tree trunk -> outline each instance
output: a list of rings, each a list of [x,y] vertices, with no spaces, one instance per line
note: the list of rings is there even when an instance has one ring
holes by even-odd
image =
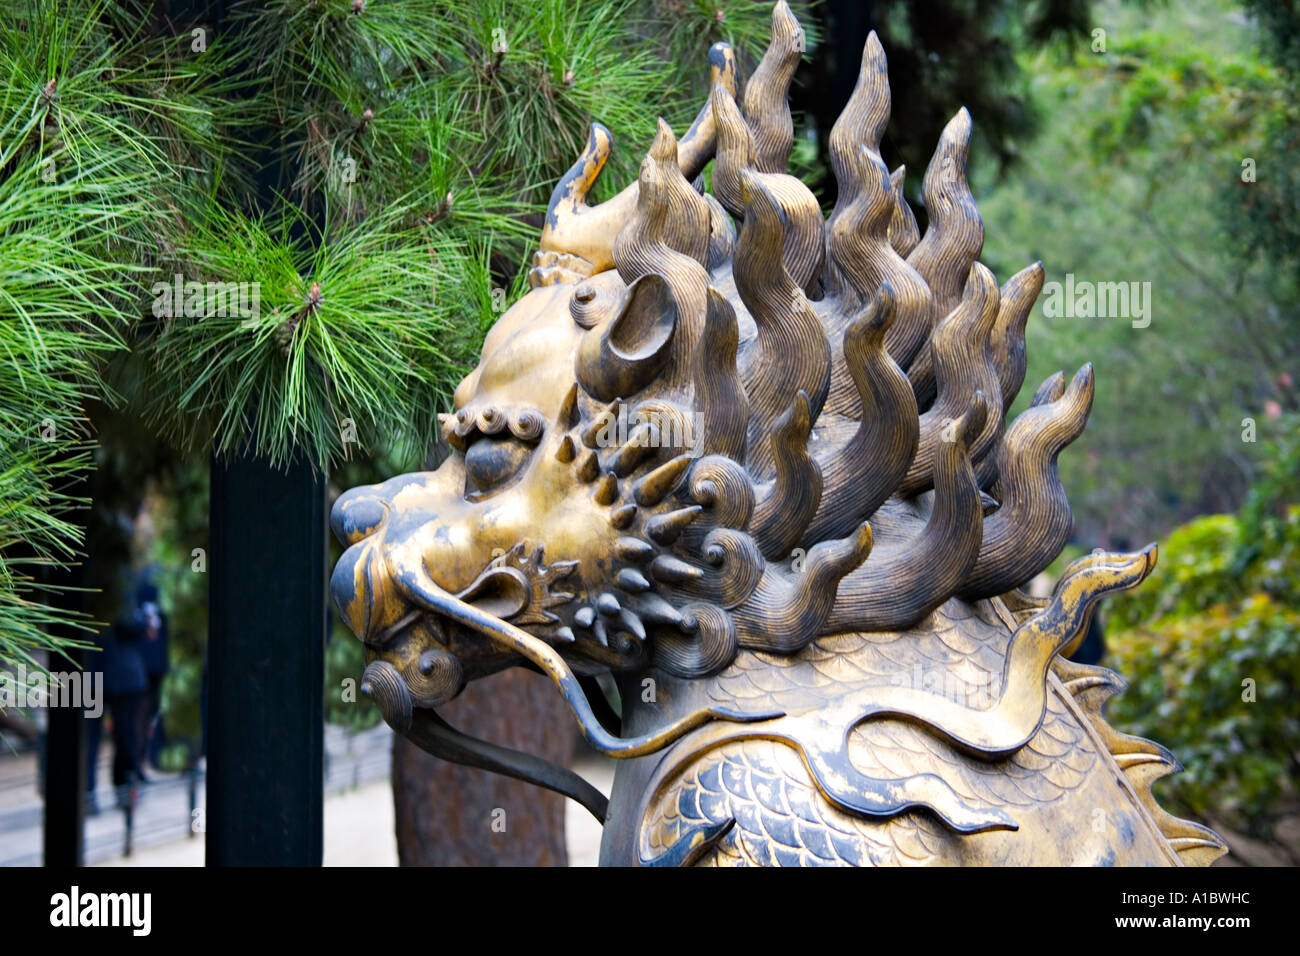
[[[392,779],[399,860],[402,866],[567,866],[564,823],[565,797],[530,784],[434,758],[399,735],[394,742]],[[567,766],[574,755],[575,743],[572,721],[559,693],[547,678],[518,667],[471,683],[457,699],[439,709],[440,715],[462,732]]]

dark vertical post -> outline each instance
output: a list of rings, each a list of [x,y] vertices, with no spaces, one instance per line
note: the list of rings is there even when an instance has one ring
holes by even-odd
[[[301,459],[277,471],[261,458],[246,455],[212,463],[209,601],[206,852],[208,865],[321,865],[323,814],[324,657],[326,637],[326,479]]]
[[[84,865],[84,829],[88,772],[87,729],[83,709],[69,706],[49,706],[46,711],[47,721],[43,752],[43,862],[45,866],[76,867]],[[49,571],[46,581],[57,604],[71,614],[84,615],[92,608],[85,589],[98,583],[89,571],[103,529],[89,511],[81,511],[77,516],[82,519],[85,536],[81,545],[84,556],[67,568]],[[67,648],[62,655],[51,653],[46,663],[51,672],[71,672],[81,669],[84,674],[101,670],[98,651],[87,649]],[[99,493],[96,472],[82,477],[67,490],[70,495],[94,499]],[[50,633],[68,639],[86,641],[88,632],[66,625],[50,627]],[[103,685],[101,676],[97,681],[102,701]]]
[[[44,762],[43,862],[47,866],[75,867],[84,864],[84,819],[87,779],[87,758],[85,722],[82,709],[69,706],[48,707]],[[71,663],[52,655],[49,666],[52,671],[72,671],[78,666],[86,666],[85,655],[71,649],[68,653]],[[93,672],[96,668],[93,658],[85,669]]]

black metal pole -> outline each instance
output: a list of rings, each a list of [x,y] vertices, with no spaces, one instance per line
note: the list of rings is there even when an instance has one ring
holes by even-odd
[[[51,706],[46,709],[47,722],[42,754],[43,795],[43,862],[45,866],[79,867],[85,864],[84,828],[88,777],[87,719],[82,708],[70,706]],[[92,608],[85,588],[97,584],[89,568],[103,535],[103,526],[89,509],[78,512],[85,536],[81,544],[85,555],[65,569],[49,570],[43,578],[54,590],[56,604],[73,615],[85,615]],[[93,649],[66,648],[62,655],[51,653],[46,664],[52,673],[82,670],[83,676],[100,670],[99,653]],[[67,492],[72,495],[93,500],[100,495],[100,474],[83,474]],[[51,626],[50,633],[68,639],[86,641],[88,632],[68,625]],[[102,678],[97,678],[102,702]]]
[[[44,759],[43,861],[46,866],[78,867],[84,864],[84,820],[87,778],[87,760],[85,720],[82,709],[69,706],[49,707]],[[52,656],[49,667],[53,671],[71,671],[86,664],[84,656],[77,650],[67,652],[71,662]],[[85,670],[93,672],[96,668],[93,658]]]
[[[208,684],[206,851],[208,865],[321,865],[323,838],[324,655],[326,636],[326,479],[303,460],[276,470],[263,459],[247,455],[211,464]]]

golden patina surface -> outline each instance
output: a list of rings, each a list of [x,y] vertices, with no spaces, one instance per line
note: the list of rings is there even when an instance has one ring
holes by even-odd
[[[585,153],[555,189],[526,295],[495,324],[442,429],[453,452],[436,472],[407,475],[341,495],[331,519],[347,549],[331,580],[336,605],[368,649],[364,684],[393,726],[436,754],[537,782],[576,798],[607,824],[601,862],[618,865],[1207,864],[1225,851],[1216,834],[1160,810],[1149,785],[1179,765],[1163,747],[1110,729],[1100,708],[1123,684],[1111,671],[1068,662],[1101,596],[1137,585],[1155,565],[1156,549],[1087,555],[1067,568],[1050,600],[1031,599],[1021,589],[1059,554],[1072,525],[1055,458],[1084,428],[1093,395],[1092,366],[1048,379],[1014,422],[1005,416],[1025,377],[1024,325],[1044,279],[1037,262],[1000,284],[978,260],[984,228],[965,177],[972,122],[964,109],[946,127],[921,186],[930,221],[923,235],[878,149],[891,107],[884,51],[871,35],[854,95],[829,137],[839,200],[827,219],[809,189],[785,172],[793,135],[786,91],[804,47],[802,30],[784,2],[774,8],[771,47],[742,90],[730,49],[711,49],[712,95],[680,142],[662,121],[635,183],[599,207],[585,199],[613,147],[607,130],[594,124]],[[525,663],[550,675],[591,745],[622,760],[609,801],[568,771],[457,733],[434,710],[478,676]],[[593,676],[611,672],[622,693],[615,713]],[[697,178],[711,161],[711,195]]]

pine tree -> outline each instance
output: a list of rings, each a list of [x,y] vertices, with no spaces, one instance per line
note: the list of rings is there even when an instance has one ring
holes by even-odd
[[[128,38],[113,42],[93,18],[64,18],[51,9],[33,7],[6,17],[0,28],[0,334],[6,361],[0,364],[0,662],[38,666],[31,652],[42,648],[61,649],[72,643],[54,628],[60,624],[88,625],[80,616],[59,605],[45,578],[50,570],[73,563],[84,534],[73,509],[87,504],[76,492],[93,460],[86,408],[90,401],[113,399],[99,372],[105,358],[123,347],[126,330],[134,318],[138,287],[148,269],[142,259],[163,207],[162,190],[168,179],[166,153],[135,124],[144,117],[138,93],[157,76],[143,63],[140,43]]]

